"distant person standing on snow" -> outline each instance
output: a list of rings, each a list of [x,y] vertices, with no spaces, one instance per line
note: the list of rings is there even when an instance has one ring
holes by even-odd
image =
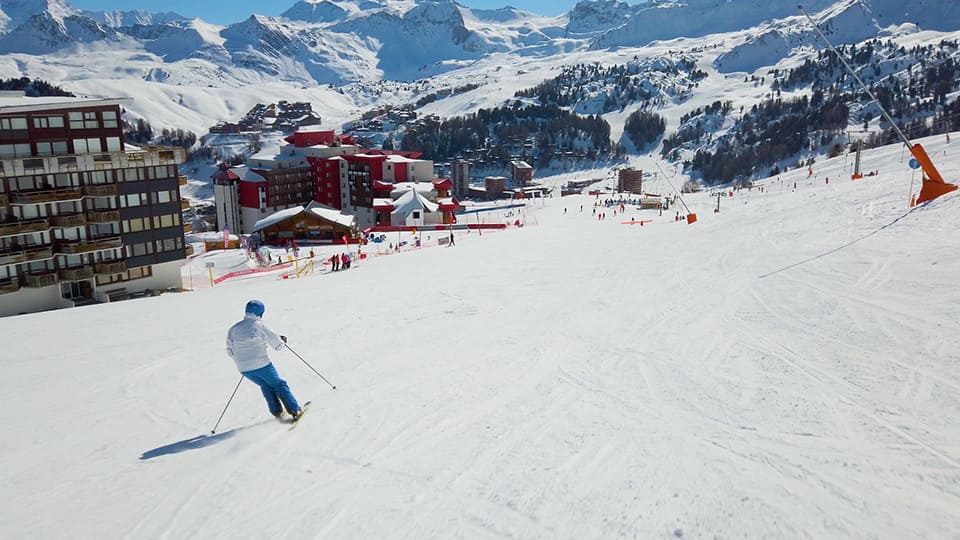
[[[251,300],[246,304],[244,319],[234,325],[229,329],[226,342],[228,354],[235,362],[242,375],[259,386],[267,402],[270,413],[278,419],[282,416],[284,407],[295,420],[303,413],[285,380],[281,378],[267,355],[267,345],[278,351],[285,346],[287,338],[271,331],[264,325],[261,318],[265,310],[264,304],[258,300]]]

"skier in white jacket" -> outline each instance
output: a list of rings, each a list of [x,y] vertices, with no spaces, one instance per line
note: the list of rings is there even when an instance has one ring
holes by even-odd
[[[267,355],[267,345],[278,351],[285,346],[287,338],[271,331],[264,325],[261,318],[265,310],[264,304],[258,300],[251,300],[246,305],[244,319],[232,326],[228,331],[226,344],[228,354],[235,362],[242,375],[259,386],[267,402],[270,413],[279,419],[282,415],[284,407],[295,420],[301,415],[302,411],[296,399],[293,395],[286,381],[281,378]]]

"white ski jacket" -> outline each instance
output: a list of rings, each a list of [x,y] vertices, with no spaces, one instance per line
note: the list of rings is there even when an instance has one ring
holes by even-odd
[[[266,349],[268,345],[277,350],[283,348],[284,344],[279,335],[266,328],[261,319],[256,315],[248,313],[242,320],[231,327],[227,335],[226,346],[228,354],[235,362],[240,372],[253,371],[271,364]]]

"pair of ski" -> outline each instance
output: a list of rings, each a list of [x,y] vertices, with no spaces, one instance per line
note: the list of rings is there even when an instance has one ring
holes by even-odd
[[[290,424],[289,430],[292,430],[296,428],[298,424],[308,412],[310,408],[312,401],[307,401],[302,405],[301,410],[301,414],[295,419],[287,417],[282,418],[281,422]]]

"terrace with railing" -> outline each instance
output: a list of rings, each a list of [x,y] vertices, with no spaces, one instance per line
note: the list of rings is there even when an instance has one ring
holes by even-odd
[[[11,194],[11,203],[14,205],[29,205],[51,203],[83,200],[83,193],[79,188],[54,188],[15,192]]]
[[[77,267],[60,269],[58,272],[59,279],[62,281],[79,281],[93,278],[94,274],[94,267],[90,266],[81,266]]]
[[[45,271],[28,274],[23,277],[23,286],[30,288],[41,288],[56,285],[59,281],[58,275],[56,271]]]
[[[53,226],[59,228],[63,228],[80,227],[86,225],[86,219],[83,213],[75,213],[71,214],[65,214],[53,216],[50,217],[50,221]]]
[[[4,251],[0,251],[0,265],[7,265],[16,264],[39,261],[53,258],[54,255],[52,246],[37,246],[24,248],[17,246]]]
[[[89,223],[100,224],[104,224],[120,222],[120,212],[117,210],[101,210],[97,211],[87,211],[87,220]]]
[[[5,221],[0,221],[0,237],[7,236],[13,236],[31,233],[44,232],[51,229],[51,223],[47,218],[40,217],[29,219],[13,219]]]
[[[0,295],[5,294],[14,293],[19,291],[21,287],[18,281],[11,279],[6,279],[0,282]]]
[[[74,255],[112,249],[122,247],[122,238],[118,235],[105,235],[82,240],[70,240],[58,241],[56,245],[56,251],[60,254],[69,254]]]
[[[22,176],[34,174],[52,174],[66,172],[152,166],[174,165],[185,162],[186,150],[181,147],[171,147],[148,145],[139,150],[101,152],[89,154],[84,154],[49,156],[11,157],[0,159],[0,174],[7,176]]]
[[[94,268],[94,272],[101,275],[118,274],[127,270],[126,261],[113,261],[111,262],[103,262],[95,263]]]
[[[85,195],[91,197],[115,197],[118,193],[118,188],[117,184],[100,184],[96,185],[90,185],[84,186],[83,190]]]

